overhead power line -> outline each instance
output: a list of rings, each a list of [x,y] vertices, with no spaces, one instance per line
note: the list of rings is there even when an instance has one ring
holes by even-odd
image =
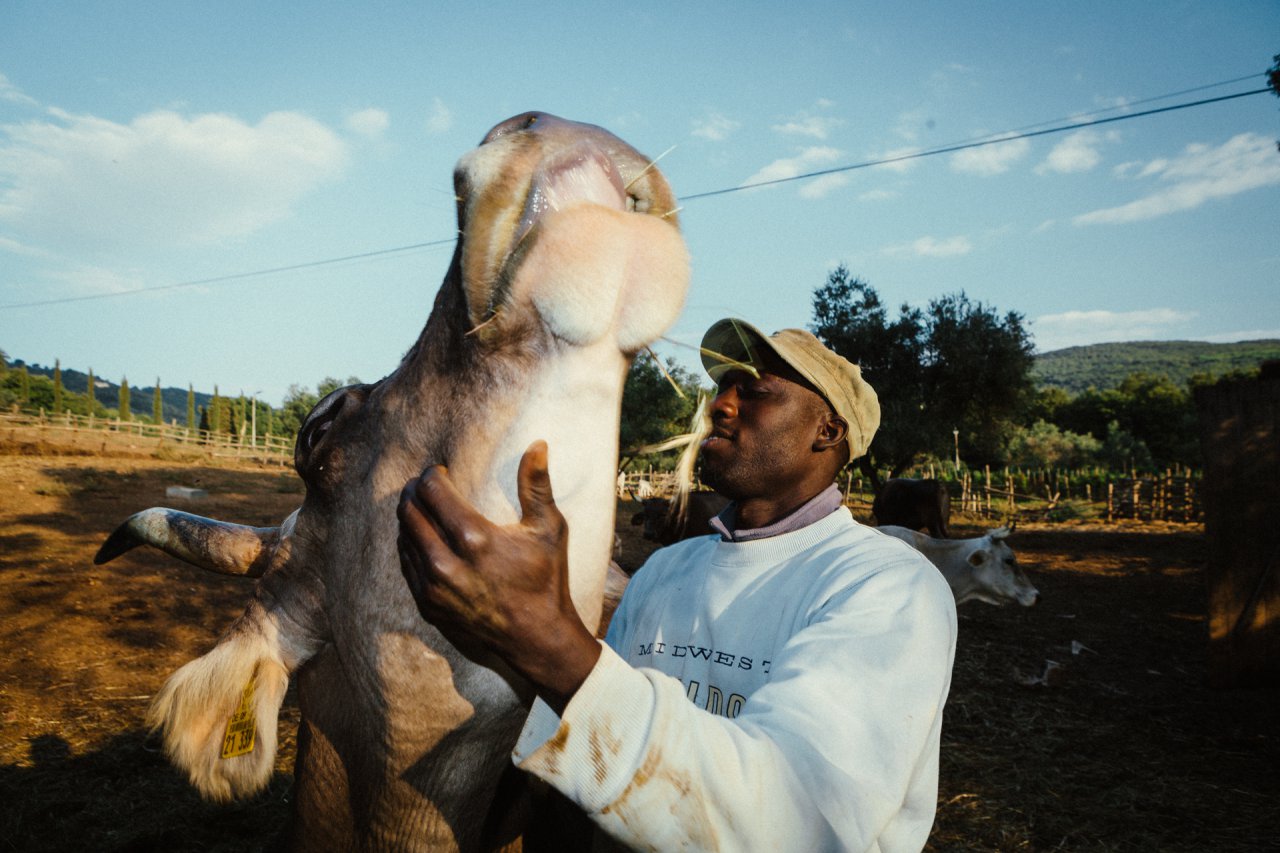
[[[853,171],[1024,139],[1060,133],[1072,130],[1166,113],[1271,92],[1269,87],[1257,89],[1114,116],[1082,119],[1037,130],[1030,129],[1067,119],[1056,119],[1029,125],[1018,131],[1008,131],[967,141],[901,155],[809,172],[803,174],[681,196],[679,200],[685,202],[834,174]],[[0,305],[4,309],[24,308],[102,299],[225,283],[250,278],[372,258],[455,243],[456,237],[344,256],[178,283],[104,293]],[[1144,99],[1093,113],[1097,115],[1138,104],[1151,102],[1255,78],[1255,74],[1231,80]]]
[[[362,260],[436,246],[452,244],[456,238],[444,239],[332,258],[197,280],[97,294],[85,295],[3,305],[0,308],[16,308],[42,306],[117,297],[223,283],[250,278],[335,264],[349,261]]]
[[[1270,92],[1270,87],[1253,90],[1111,117],[1082,120],[1045,129],[1016,133],[995,134],[976,141],[949,145],[896,156],[814,171],[798,175],[744,184],[733,187],[682,196],[680,202],[705,198],[833,174],[857,170],[1003,143],[1023,139],[1058,133],[1076,129],[1127,120]]]

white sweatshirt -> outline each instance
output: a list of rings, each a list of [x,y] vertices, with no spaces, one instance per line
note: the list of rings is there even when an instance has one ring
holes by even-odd
[[[805,528],[766,539],[733,544],[708,535],[657,551],[634,577],[614,617],[599,662],[559,718],[544,702],[535,702],[513,755],[518,766],[542,778],[578,804],[616,842],[640,850],[804,851],[919,851],[927,840],[935,812],[942,712],[950,682],[956,635],[955,601],[944,579],[916,550],[856,522],[844,507]]]

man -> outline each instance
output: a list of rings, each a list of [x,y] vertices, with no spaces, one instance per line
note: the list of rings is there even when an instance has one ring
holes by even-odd
[[[847,461],[864,453],[879,422],[878,401],[858,369],[802,330],[788,329],[769,337],[743,321],[728,319],[714,324],[704,337],[704,363],[719,389],[710,409],[713,430],[701,447],[701,479],[734,501],[714,523],[721,535],[695,538],[660,550],[635,574],[601,646],[579,620],[568,597],[564,555],[567,532],[551,496],[544,444],[529,449],[518,474],[524,520],[507,528],[490,524],[462,502],[441,469],[431,469],[407,488],[401,504],[402,559],[407,580],[425,616],[448,630],[483,643],[533,683],[538,696],[513,755],[518,766],[545,780],[577,804],[613,841],[635,849],[744,851],[917,850],[924,846],[935,812],[940,730],[957,633],[954,602],[946,582],[919,553],[852,520],[834,480]]]

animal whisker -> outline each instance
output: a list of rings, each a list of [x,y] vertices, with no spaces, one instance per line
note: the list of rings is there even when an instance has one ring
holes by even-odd
[[[652,170],[657,163],[659,161],[673,151],[677,146],[673,145],[661,154],[654,158],[624,186],[624,191],[629,189],[637,181],[651,170]]]
[[[659,217],[664,219],[668,217],[678,213],[683,210],[683,206],[679,206],[663,214]]]
[[[501,314],[501,308],[497,309],[494,309],[490,317],[466,332],[464,336],[471,336],[497,320]]]
[[[653,360],[662,374],[681,399],[685,399],[686,395],[683,390],[670,374],[657,355],[650,346],[646,346],[645,350]]]
[[[754,377],[759,379],[759,371],[754,365],[734,359],[726,355],[701,346],[696,346],[679,341],[664,335],[661,340],[671,345],[687,349],[695,349],[721,363],[743,371]]]

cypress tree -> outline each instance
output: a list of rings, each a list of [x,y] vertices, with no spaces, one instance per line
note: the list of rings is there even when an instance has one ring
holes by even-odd
[[[208,407],[208,416],[209,432],[215,433],[221,430],[222,426],[222,402],[217,385],[215,384],[213,396]]]
[[[57,414],[61,413],[63,406],[63,391],[62,378],[60,366],[60,360],[55,359],[54,380],[53,414]]]
[[[127,421],[131,420],[130,407],[130,398],[129,387],[127,377],[123,377],[121,381],[118,399],[118,415],[120,420]]]
[[[20,377],[20,384],[19,386],[21,403],[25,405],[30,404],[30,388],[29,375],[25,363],[21,366]]]
[[[210,426],[209,412],[208,408],[201,406],[198,426],[201,436],[201,443],[207,443]]]
[[[153,395],[153,419],[156,425],[163,425],[163,408],[162,391],[159,376],[157,379]]]
[[[87,386],[87,391],[88,413],[91,415],[95,413],[96,403],[95,380],[91,366],[88,371]]]
[[[235,422],[233,430],[235,434],[243,439],[246,426],[250,420],[248,416],[247,401],[242,391],[233,412]]]
[[[190,382],[187,398],[186,419],[186,426],[189,432],[196,427],[195,406],[195,396],[193,386]]]

